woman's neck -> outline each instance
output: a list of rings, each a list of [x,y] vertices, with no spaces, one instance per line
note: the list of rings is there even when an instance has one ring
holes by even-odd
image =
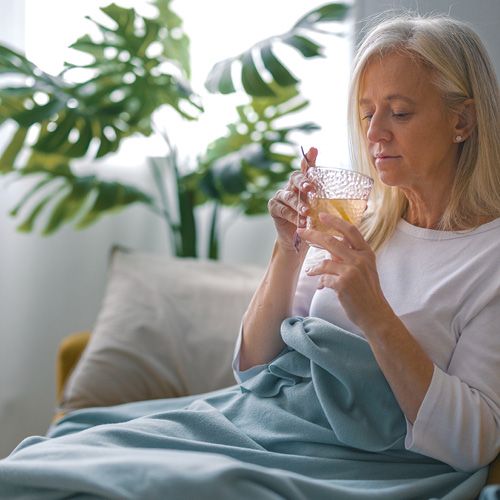
[[[420,199],[416,203],[414,198],[407,196],[408,202],[408,206],[403,218],[410,224],[418,227],[437,230],[441,229],[441,222],[447,206],[442,200],[438,200],[438,203],[424,202]],[[470,218],[464,226],[447,228],[447,230],[462,230],[475,228],[490,222],[496,218],[495,216],[478,216]]]
[[[433,196],[424,197],[414,192],[403,191],[408,201],[408,207],[404,216],[404,219],[409,223],[415,226],[430,229],[438,229],[446,208],[448,201],[448,194],[443,193],[439,196],[436,192]]]

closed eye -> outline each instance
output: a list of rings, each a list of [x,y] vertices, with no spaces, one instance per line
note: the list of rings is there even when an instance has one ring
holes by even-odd
[[[405,119],[411,116],[412,113],[404,112],[406,113],[392,113],[392,116],[398,119]]]

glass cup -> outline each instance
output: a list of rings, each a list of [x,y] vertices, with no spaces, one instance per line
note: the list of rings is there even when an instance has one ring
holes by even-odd
[[[361,221],[367,206],[367,202],[374,182],[372,178],[349,169],[316,166],[308,168],[306,176],[315,187],[315,191],[308,194],[310,206],[310,213],[307,219],[307,228],[312,229],[343,237],[319,220],[319,213],[324,212],[337,216],[357,226]]]

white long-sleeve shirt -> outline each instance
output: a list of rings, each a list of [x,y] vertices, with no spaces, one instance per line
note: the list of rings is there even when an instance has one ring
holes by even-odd
[[[500,452],[500,217],[471,231],[446,232],[414,227],[402,219],[394,234],[377,253],[377,267],[383,293],[394,310],[434,363],[433,377],[413,425],[407,420],[406,448],[440,460],[460,470],[475,470],[491,462]],[[308,277],[304,270],[315,259],[321,257],[319,249],[311,248],[303,265],[297,288],[292,315],[319,317],[361,336],[362,332],[348,319],[333,290],[326,288],[317,290],[318,277]],[[260,372],[265,365],[256,366],[244,371],[239,371],[240,332],[235,348],[233,368],[238,383]]]

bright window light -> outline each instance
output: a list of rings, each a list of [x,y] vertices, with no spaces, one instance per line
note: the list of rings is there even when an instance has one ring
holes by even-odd
[[[224,133],[226,124],[235,119],[235,103],[241,104],[241,97],[234,99],[230,96],[209,96],[203,85],[210,68],[218,61],[235,55],[261,40],[286,31],[304,14],[326,2],[315,0],[253,0],[249,3],[232,0],[213,0],[209,2],[197,0],[174,0],[170,6],[182,18],[185,30],[191,41],[192,85],[201,96],[206,110],[198,124],[180,122],[175,126],[176,137],[172,138],[180,152],[192,158],[204,151],[208,143]],[[320,159],[325,163],[347,163],[347,143],[345,130],[346,98],[351,38],[346,27],[346,37],[322,37],[319,41],[326,44],[326,58],[305,60],[290,49],[286,61],[302,80],[302,92],[311,102],[303,121],[314,121],[323,129],[313,135],[305,135],[300,140],[306,147],[314,145],[320,149]],[[80,36],[89,30],[90,23],[84,19],[88,15],[95,17],[99,15],[99,7],[109,4],[110,0],[26,0],[26,56],[48,73],[56,74],[62,70],[64,60],[72,57],[67,47]],[[144,156],[144,150],[131,140],[123,157],[131,164]],[[146,15],[149,4],[146,0],[118,0],[118,4],[125,7],[133,7]],[[149,154],[155,154],[155,148],[150,139]],[[159,123],[167,117],[157,117]]]

